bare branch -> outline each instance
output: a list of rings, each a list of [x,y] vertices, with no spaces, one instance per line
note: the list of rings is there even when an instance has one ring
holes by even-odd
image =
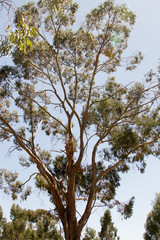
[[[33,138],[35,138],[38,132],[41,125],[43,121],[42,119],[38,125],[36,132],[34,134]]]
[[[14,4],[12,0],[0,0],[1,11],[4,7],[7,11],[9,15],[9,13],[10,10],[14,10]]]
[[[32,174],[31,174],[28,180],[27,180],[22,184],[20,185],[23,186],[24,185],[31,180],[32,176],[34,176],[36,173],[36,176],[40,174],[41,173],[36,172]]]

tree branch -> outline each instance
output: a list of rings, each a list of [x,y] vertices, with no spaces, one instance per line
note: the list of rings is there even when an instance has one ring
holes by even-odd
[[[94,195],[96,192],[96,165],[95,160],[96,156],[97,148],[100,142],[100,140],[98,140],[96,144],[94,146],[92,153],[92,177],[90,191],[86,207],[84,212],[80,220],[79,219],[79,224],[80,228],[84,228],[82,227],[86,224],[85,223],[88,219],[90,215],[92,208],[92,204]]]
[[[27,180],[22,184],[20,185],[23,186],[24,185],[31,180],[32,176],[34,176],[36,173],[36,176],[40,174],[41,173],[36,172],[32,174],[31,174],[28,180]]]
[[[130,150],[127,154],[125,158],[116,163],[114,165],[107,169],[103,172],[100,174],[99,175],[96,179],[96,185],[100,179],[110,171],[114,169],[118,166],[127,159],[126,158],[127,157],[137,149],[146,145],[152,144],[153,143],[157,141],[159,139],[157,138],[153,140],[148,142],[142,143]]]
[[[60,216],[63,222],[64,216],[64,214],[65,210],[61,199],[60,196],[57,186],[56,181],[54,177],[49,171],[39,158],[36,154],[35,156],[35,151],[34,153],[28,148],[17,134],[13,129],[9,123],[0,115],[0,121],[11,131],[14,136],[16,140],[19,144],[21,148],[25,150],[28,154],[34,161],[37,165],[37,167],[43,177],[45,178],[49,185],[53,196],[54,196],[54,199],[53,199],[58,211]]]

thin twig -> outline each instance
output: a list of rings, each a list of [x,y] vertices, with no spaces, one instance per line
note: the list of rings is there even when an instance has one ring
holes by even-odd
[[[39,175],[41,174],[37,172],[35,172],[35,173],[31,174],[28,180],[27,180],[22,184],[20,185],[23,186],[24,185],[31,180],[32,176],[34,176],[36,173],[36,178],[38,174]]]

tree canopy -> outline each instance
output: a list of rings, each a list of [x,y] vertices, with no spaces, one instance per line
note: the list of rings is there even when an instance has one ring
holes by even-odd
[[[10,213],[10,220],[12,221],[7,221],[3,216],[3,212],[1,208],[0,215],[0,219],[1,239],[16,240],[26,240],[31,239],[35,240],[42,239],[49,239],[62,240],[62,235],[61,237],[60,231],[57,230],[57,220],[55,216],[49,211],[41,209],[33,210],[31,210],[21,209],[19,205],[17,205],[13,204]]]
[[[160,85],[158,74],[150,71],[142,82],[134,82],[130,84],[121,83],[113,76],[120,66],[131,72],[143,58],[141,53],[128,57],[124,56],[124,52],[127,46],[129,36],[135,21],[135,14],[124,5],[118,5],[112,0],[105,1],[86,15],[84,21],[80,26],[76,25],[76,13],[79,5],[71,0],[41,0],[36,3],[30,2],[19,8],[15,14],[15,30],[9,39],[1,42],[1,55],[11,54],[13,66],[2,66],[0,70],[0,142],[11,141],[15,150],[26,152],[19,159],[19,163],[24,167],[36,166],[37,170],[28,178],[35,177],[35,186],[43,191],[47,191],[49,196],[62,223],[66,240],[79,240],[82,230],[89,218],[92,210],[97,203],[110,207],[117,206],[118,211],[126,218],[131,216],[134,197],[124,203],[120,203],[115,197],[117,189],[120,185],[120,174],[128,172],[133,164],[143,173],[146,165],[146,158],[150,155],[159,156],[159,126],[160,122],[159,107],[159,89]],[[0,173],[2,187],[6,184],[4,189],[6,193],[12,192],[12,196],[15,200],[20,192],[25,200],[31,192],[31,188],[24,189],[24,185],[18,178],[18,174],[2,169]],[[85,207],[83,213],[78,214],[78,201],[84,201]],[[21,24],[22,19],[25,24]]]
[[[152,210],[150,212],[147,217],[145,227],[146,232],[144,234],[144,239],[147,240],[158,240],[160,237],[160,194],[156,194],[155,200],[154,201]]]

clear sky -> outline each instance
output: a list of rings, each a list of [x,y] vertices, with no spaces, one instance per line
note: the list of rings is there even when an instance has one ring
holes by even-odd
[[[119,188],[117,192],[117,198],[122,201],[127,200],[133,196],[135,196],[134,214],[129,220],[122,220],[120,215],[113,211],[113,220],[118,230],[118,234],[121,240],[139,240],[143,239],[144,225],[148,212],[152,209],[151,203],[154,199],[156,192],[160,192],[160,160],[151,157],[147,160],[148,164],[144,174],[139,173],[136,168],[130,171],[129,173],[122,176],[121,186]],[[137,17],[136,23],[130,37],[128,49],[125,54],[130,54],[140,50],[144,55],[144,60],[134,72],[124,72],[122,69],[117,75],[118,81],[139,81],[143,80],[144,74],[152,68],[156,69],[159,63],[160,53],[160,0],[117,0],[116,3],[126,3],[128,7],[136,13]],[[23,207],[36,209],[37,208],[50,208],[52,207],[46,199],[44,195],[34,191],[34,195],[25,203],[21,203],[22,208]],[[4,145],[0,144],[0,168],[4,167],[12,169],[14,161],[17,161],[17,156],[14,152],[11,156],[7,155],[8,144]],[[80,22],[88,11],[104,1],[100,0],[79,0],[77,1],[80,5],[80,10],[78,16],[78,21]],[[95,211],[87,225],[99,230],[99,217],[103,215],[105,208],[100,209]],[[2,194],[0,200],[0,205],[4,206],[6,213],[11,205],[10,198]],[[16,0],[15,3],[19,5],[27,1]],[[23,175],[28,174],[27,169],[20,174]],[[7,25],[7,15],[5,24]],[[7,63],[7,59],[3,61]]]

